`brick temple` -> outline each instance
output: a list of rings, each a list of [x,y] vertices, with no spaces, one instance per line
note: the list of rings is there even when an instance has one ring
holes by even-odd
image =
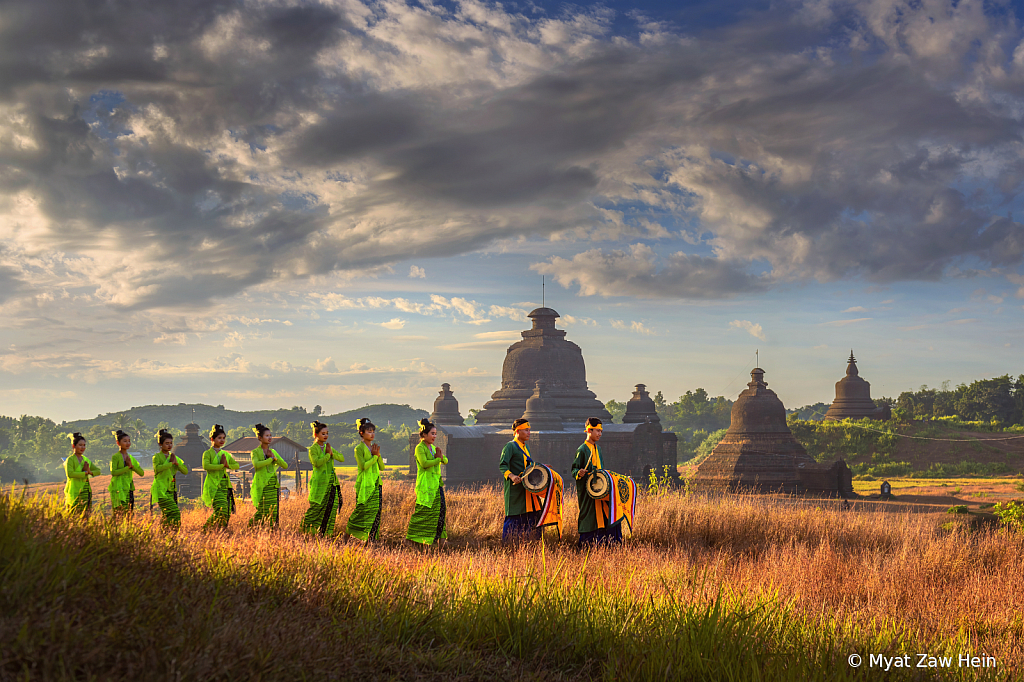
[[[815,492],[830,494],[852,494],[852,472],[842,459],[828,465],[817,463],[794,437],[787,424],[785,406],[764,380],[764,370],[756,367],[751,373],[751,381],[740,394],[731,411],[731,423],[726,435],[698,467],[693,482],[698,488],[794,493]]]
[[[653,402],[643,384],[638,384],[627,406],[625,424],[611,424],[611,416],[587,385],[585,364],[581,348],[565,338],[566,332],[556,328],[557,311],[544,307],[531,311],[532,328],[522,332],[523,339],[509,347],[503,365],[501,386],[478,414],[476,425],[463,426],[458,404],[449,384],[443,384],[430,418],[438,427],[437,446],[450,457],[450,463],[444,469],[449,486],[499,480],[498,464],[502,447],[513,438],[512,421],[524,416],[531,422],[532,432],[529,447],[534,460],[555,468],[567,481],[576,450],[585,439],[584,421],[590,417],[598,417],[605,423],[601,445],[606,468],[641,479],[649,469],[676,465],[676,434],[663,431]],[[417,434],[410,438],[410,471],[415,472],[412,450],[419,441]]]
[[[870,383],[859,376],[857,362],[851,349],[845,377],[835,384],[836,396],[824,418],[831,420],[841,420],[846,418],[857,419],[867,418],[879,420],[887,420],[891,418],[891,408],[887,406],[877,407],[870,396]]]

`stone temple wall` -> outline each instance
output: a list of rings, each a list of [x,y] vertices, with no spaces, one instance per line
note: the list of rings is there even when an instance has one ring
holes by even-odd
[[[448,486],[456,486],[501,481],[498,467],[502,448],[514,437],[511,430],[482,425],[465,427],[439,426],[435,443],[449,458],[449,463],[442,471]],[[602,438],[599,446],[604,457],[603,466],[616,472],[632,476],[639,485],[644,485],[648,469],[654,468],[660,473],[664,465],[675,466],[676,440],[675,434],[661,431],[660,423],[638,424],[605,424]],[[534,431],[528,445],[533,459],[558,471],[568,487],[571,467],[576,451],[585,439],[585,433],[570,431]],[[419,441],[418,434],[410,437],[410,474],[415,476],[416,468],[413,452]]]

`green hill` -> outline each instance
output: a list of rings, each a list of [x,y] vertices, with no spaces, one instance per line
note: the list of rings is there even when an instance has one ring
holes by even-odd
[[[85,431],[96,425],[109,426],[121,413],[131,420],[140,419],[152,428],[166,421],[172,428],[182,429],[194,419],[204,430],[215,423],[223,425],[227,430],[259,423],[269,424],[274,418],[283,423],[308,422],[318,419],[326,423],[340,423],[353,422],[360,417],[368,417],[378,426],[405,424],[411,427],[415,426],[418,419],[428,416],[428,411],[412,408],[408,405],[386,404],[373,405],[333,415],[325,415],[316,410],[309,412],[305,408],[296,406],[288,409],[253,411],[237,411],[225,409],[223,405],[213,406],[202,404],[180,403],[176,405],[150,405],[131,408],[123,411],[99,415],[95,418],[62,423],[61,429],[65,431]]]

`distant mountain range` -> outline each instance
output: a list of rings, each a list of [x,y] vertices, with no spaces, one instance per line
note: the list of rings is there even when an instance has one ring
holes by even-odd
[[[153,429],[162,422],[167,422],[171,428],[183,429],[194,420],[204,431],[214,424],[220,424],[228,430],[241,426],[251,426],[257,423],[267,424],[275,418],[284,423],[297,422],[310,422],[316,419],[328,424],[353,423],[359,418],[368,417],[380,428],[389,424],[405,424],[413,428],[419,419],[429,416],[429,411],[412,408],[408,405],[386,404],[373,405],[332,415],[317,414],[300,407],[285,409],[254,411],[237,411],[225,409],[223,405],[213,406],[202,404],[180,403],[176,405],[151,405],[132,408],[122,411],[99,415],[95,419],[80,420],[62,423],[61,428],[70,431],[84,431],[96,425],[109,425],[119,414],[124,414],[131,420],[140,419]]]

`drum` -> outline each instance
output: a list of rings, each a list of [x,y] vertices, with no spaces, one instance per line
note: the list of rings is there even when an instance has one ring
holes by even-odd
[[[594,499],[601,499],[608,495],[611,488],[611,478],[609,472],[603,469],[600,469],[590,475],[586,480],[585,487],[589,496]]]
[[[546,466],[534,464],[527,468],[522,477],[524,489],[534,493],[542,493],[547,491],[551,479],[550,472]]]

